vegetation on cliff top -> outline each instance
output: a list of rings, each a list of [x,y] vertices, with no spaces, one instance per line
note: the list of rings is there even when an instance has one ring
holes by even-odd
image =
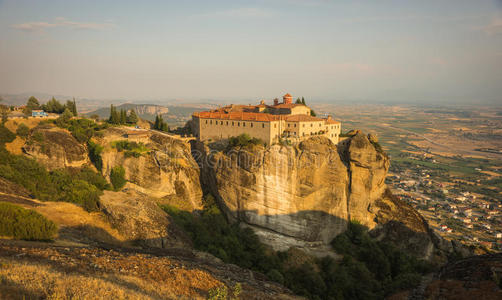
[[[22,186],[28,190],[32,196],[43,201],[58,201],[71,202],[82,206],[89,211],[93,211],[98,209],[98,201],[103,189],[109,188],[109,186],[104,178],[100,175],[88,168],[76,170],[66,169],[48,171],[41,165],[34,160],[21,155],[15,155],[8,152],[4,147],[4,143],[12,141],[16,136],[2,125],[0,128],[0,176],[6,179]]]
[[[16,239],[33,240],[50,240],[54,238],[57,232],[57,226],[51,221],[33,210],[25,209],[21,207],[10,203],[0,202],[0,237],[8,237]]]
[[[266,143],[260,139],[255,137],[251,138],[249,135],[245,133],[235,137],[230,137],[228,140],[229,144],[229,148],[241,147],[242,148],[252,146],[260,145],[264,145]]]
[[[110,175],[110,180],[112,184],[115,191],[117,191],[121,189],[126,183],[125,176],[125,169],[121,166],[117,166],[112,168]]]
[[[116,149],[119,152],[124,152],[125,157],[132,157],[130,156],[137,158],[146,153],[150,151],[150,149],[146,147],[143,143],[125,140],[118,140],[120,141],[116,141],[112,142],[112,147]]]

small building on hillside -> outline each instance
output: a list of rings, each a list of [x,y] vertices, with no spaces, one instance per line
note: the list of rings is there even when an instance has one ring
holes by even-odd
[[[45,111],[41,110],[32,110],[32,117],[48,117],[48,115]]]

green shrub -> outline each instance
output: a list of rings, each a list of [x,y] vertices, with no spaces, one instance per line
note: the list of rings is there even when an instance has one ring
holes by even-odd
[[[112,147],[116,149],[117,149],[118,152],[124,152],[125,157],[132,157],[130,156],[137,158],[144,154],[148,152],[149,150],[143,143],[139,142],[139,143],[126,140],[119,140],[121,141],[116,141],[112,143]]]
[[[352,221],[349,225],[345,233],[339,235],[331,243],[336,252],[343,255],[346,260],[345,266],[353,271],[348,272],[349,277],[357,276],[359,279],[359,290],[363,284],[366,290],[371,292],[376,295],[384,296],[401,289],[407,289],[417,286],[421,281],[416,278],[421,278],[421,274],[431,271],[431,267],[427,262],[420,260],[401,251],[393,245],[389,243],[376,241],[369,237],[367,229],[358,222]],[[379,293],[384,290],[384,294]],[[352,277],[351,281],[356,279]]]
[[[276,269],[272,269],[265,275],[271,280],[277,282],[281,284],[284,284],[284,278],[282,274]]]
[[[228,141],[229,141],[229,147],[233,148],[234,147],[246,147],[250,145],[264,145],[264,143],[261,139],[255,138],[251,138],[247,133],[246,135],[245,133],[235,137],[230,137]]]
[[[200,214],[195,215],[171,206],[161,206],[189,235],[196,249],[208,252],[225,261],[266,274],[269,279],[283,284],[299,295],[312,299],[381,299],[397,290],[413,288],[419,283],[421,275],[429,271],[428,264],[402,252],[390,244],[375,241],[369,236],[365,227],[356,221],[351,222],[346,232],[337,236],[331,244],[337,252],[345,256],[340,263],[329,257],[314,259],[299,266],[289,266],[288,261],[295,259],[294,253],[284,252],[275,252],[268,250],[258,239],[252,230],[242,228],[237,224],[230,224],[218,208],[214,197],[207,195],[203,200],[204,208]],[[210,296],[228,295],[228,291],[221,288],[212,290]]]
[[[98,170],[101,171],[102,169],[103,163],[102,159],[101,154],[104,148],[100,145],[95,143],[90,140],[87,143],[88,153],[89,151],[89,157],[91,161]]]
[[[2,124],[0,124],[0,148],[3,144],[11,142],[15,139],[16,135],[13,133]]]
[[[228,290],[226,286],[224,285],[221,286],[213,288],[208,291],[208,300],[227,300],[228,296]]]
[[[107,190],[112,189],[110,185],[107,181],[101,174],[97,173],[88,167],[84,167],[73,174],[72,175],[77,179],[85,181],[92,185],[93,185],[99,190]]]
[[[30,192],[32,196],[43,201],[59,201],[70,202],[78,204],[90,211],[97,210],[99,205],[99,197],[102,193],[102,189],[106,188],[106,184],[103,180],[102,176],[89,169],[75,171],[65,170],[57,170],[49,172],[34,160],[20,155],[15,155],[11,154],[3,148],[0,148],[0,177],[3,177],[26,188]]]
[[[21,137],[26,138],[28,136],[29,132],[29,128],[23,123],[21,123],[18,127],[15,133]]]
[[[81,143],[89,142],[92,137],[100,135],[100,131],[108,127],[106,123],[101,124],[89,119],[83,118],[71,118],[70,114],[73,116],[73,112],[69,114],[67,113],[62,115],[54,122],[57,126],[68,129],[75,138],[75,139]]]
[[[57,227],[54,223],[38,213],[32,210],[25,209],[19,206],[4,202],[0,202],[0,236],[9,237],[16,239],[33,240],[50,240],[54,238],[57,232]]]
[[[110,175],[110,180],[112,184],[115,191],[119,190],[124,186],[126,182],[125,177],[125,169],[121,166],[117,166],[113,168],[112,169]]]

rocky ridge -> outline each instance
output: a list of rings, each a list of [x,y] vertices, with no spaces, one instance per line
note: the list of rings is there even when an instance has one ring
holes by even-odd
[[[198,154],[203,186],[218,199],[221,207],[230,220],[238,221],[245,226],[253,228],[263,241],[277,250],[285,250],[292,246],[301,248],[313,254],[326,255],[329,251],[329,244],[334,237],[345,231],[350,220],[358,221],[369,229],[380,239],[389,239],[406,249],[412,249],[417,256],[431,260],[434,255],[443,255],[442,251],[435,251],[442,241],[429,230],[427,223],[412,207],[392,196],[384,182],[391,161],[378,145],[377,137],[364,135],[361,131],[354,131],[352,136],[335,145],[327,139],[320,137],[313,137],[294,146],[274,145],[268,148],[258,147],[249,147],[229,149],[217,152],[201,142],[194,142],[193,148]],[[406,232],[407,239],[397,238],[398,233]]]
[[[199,170],[191,155],[189,144],[184,141],[159,132],[143,130],[134,131],[121,128],[110,128],[105,131],[104,137],[95,140],[105,148],[102,154],[103,166],[103,175],[109,176],[113,167],[122,166],[125,170],[125,177],[131,184],[127,186],[141,193],[160,199],[167,203],[173,203],[192,210],[201,208],[202,191],[199,179]],[[128,133],[139,133],[131,140],[145,145],[148,151],[139,157],[128,157],[124,152],[120,152],[113,148],[113,142],[128,139]]]

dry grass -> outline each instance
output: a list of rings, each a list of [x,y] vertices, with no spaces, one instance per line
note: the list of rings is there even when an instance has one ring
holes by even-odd
[[[3,261],[0,270],[0,299],[60,299],[163,299],[174,298],[174,296],[169,290],[158,283],[127,275],[104,274],[100,276],[92,274],[67,273],[56,269],[49,265],[38,263],[17,262],[12,260]]]
[[[13,119],[9,120],[5,123],[5,127],[9,129],[11,132],[15,133],[18,127],[21,123],[23,123],[30,129],[31,129],[37,126],[41,121],[46,119],[38,118],[28,118],[26,119]]]
[[[13,154],[18,155],[19,155],[23,154],[22,147],[24,146],[25,142],[26,141],[22,138],[18,136],[16,136],[16,137],[12,142],[8,143],[5,144],[5,146],[6,150]]]
[[[33,208],[38,212],[54,222],[60,227],[67,227],[78,228],[78,230],[83,232],[86,236],[92,239],[109,243],[125,242],[125,238],[121,236],[117,230],[113,228],[110,224],[103,219],[103,215],[97,212],[93,213],[89,213],[79,206],[70,203],[62,202],[42,202],[43,205]]]
[[[202,299],[206,297],[209,290],[223,284],[207,271],[199,269],[197,265],[192,265],[165,257],[159,257],[141,254],[125,254],[114,251],[109,251],[93,248],[74,247],[70,248],[51,248],[46,245],[26,242],[17,246],[13,243],[0,245],[0,299],[175,299]]]

